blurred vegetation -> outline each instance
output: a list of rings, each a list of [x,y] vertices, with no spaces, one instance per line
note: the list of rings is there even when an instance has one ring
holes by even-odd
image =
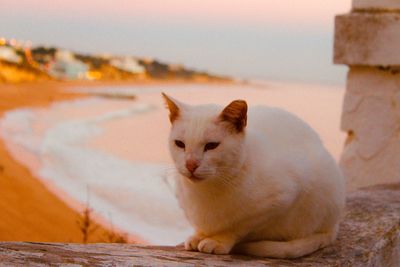
[[[9,53],[11,48],[14,52],[13,57],[9,56],[12,60],[0,56],[0,82],[11,82],[49,80],[70,79],[104,80],[108,81],[121,80],[172,80],[195,81],[230,81],[230,78],[214,75],[204,72],[189,69],[181,65],[169,64],[151,59],[143,59],[131,57],[111,56],[105,56],[77,53],[55,47],[51,47],[39,46],[31,48],[22,46],[17,44],[11,44],[3,39],[3,43],[0,44],[0,48],[7,47]],[[141,71],[129,71],[129,69],[120,67],[112,62],[116,60],[123,63],[125,59],[134,60]],[[74,77],[70,75],[69,69],[78,68],[78,66],[86,69]],[[66,75],[61,75],[63,70]],[[14,59],[19,58],[18,63]],[[57,68],[53,67],[57,65]]]

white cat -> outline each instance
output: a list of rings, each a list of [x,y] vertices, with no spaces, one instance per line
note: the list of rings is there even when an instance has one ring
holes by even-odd
[[[232,252],[264,257],[287,258],[294,258],[309,254],[332,243],[336,239],[339,221],[345,205],[345,192],[344,179],[334,160],[327,151],[316,133],[304,122],[295,116],[281,109],[260,106],[250,109],[247,121],[247,103],[242,100],[234,101],[224,108],[214,105],[189,106],[163,94],[170,112],[171,129],[169,143],[171,154],[178,172],[177,179],[177,194],[179,202],[196,233],[185,241],[185,249],[217,254],[227,254]]]

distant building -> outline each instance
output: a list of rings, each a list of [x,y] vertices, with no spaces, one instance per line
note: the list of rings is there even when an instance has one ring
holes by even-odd
[[[110,65],[114,66],[115,67],[124,71],[130,72],[136,74],[141,74],[145,73],[145,69],[142,65],[141,66],[137,60],[131,57],[118,57],[110,60]]]
[[[10,62],[16,63],[20,63],[22,60],[21,56],[19,56],[16,52],[14,48],[7,46],[0,46],[0,59]]]
[[[54,61],[49,65],[49,69],[48,71],[50,75],[56,78],[61,79],[86,79],[86,75],[89,69],[88,65],[76,59],[73,53],[69,51],[65,50],[58,50],[55,55]]]
[[[182,71],[184,70],[184,66],[181,64],[169,64],[168,66],[170,71],[175,72]]]

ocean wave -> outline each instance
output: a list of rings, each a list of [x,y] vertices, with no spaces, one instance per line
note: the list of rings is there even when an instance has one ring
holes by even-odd
[[[88,109],[95,109],[111,99],[91,99],[64,102],[55,104],[48,109],[24,109],[7,112],[0,122],[1,134],[6,141],[18,146],[32,154],[40,161],[40,170],[33,170],[40,177],[53,183],[74,199],[84,204],[89,199],[90,207],[104,218],[111,220],[116,227],[137,235],[150,243],[160,245],[174,245],[182,241],[191,231],[189,226],[185,219],[174,195],[173,180],[170,174],[171,167],[166,164],[160,164],[141,162],[131,162],[88,146],[84,143],[95,136],[103,134],[99,123],[135,116],[153,111],[157,108],[151,104],[131,102],[123,107],[89,115],[84,118],[66,116],[70,111],[82,108]]]

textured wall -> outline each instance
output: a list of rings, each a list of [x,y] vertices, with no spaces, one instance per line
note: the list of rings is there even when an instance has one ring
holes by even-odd
[[[341,157],[340,164],[346,177],[350,191],[360,186],[370,185],[382,182],[391,182],[400,181],[400,0],[392,1],[354,0],[352,13],[337,16],[335,22],[334,62],[338,64],[345,64],[349,66],[346,95],[344,100],[341,129],[349,134]]]
[[[292,260],[266,259],[236,255],[212,255],[196,252],[184,251],[182,247],[153,247],[124,244],[91,244],[87,245],[77,244],[47,243],[24,243],[0,242],[0,266],[319,266],[344,266],[359,267],[386,266],[400,266],[400,182],[399,184],[383,185],[367,188],[351,193],[347,199],[347,208],[345,217],[341,224],[337,241],[332,245],[303,258]]]

